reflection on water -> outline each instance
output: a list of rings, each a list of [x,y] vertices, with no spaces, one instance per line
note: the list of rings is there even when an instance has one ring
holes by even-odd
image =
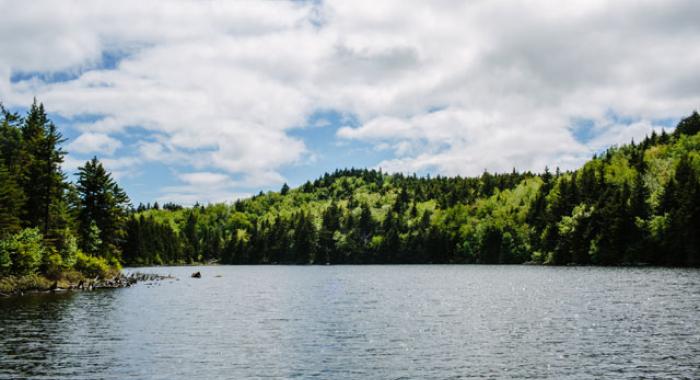
[[[153,268],[146,271],[176,275],[178,279],[124,289],[0,299],[0,378],[100,379],[149,378],[171,379],[268,377],[366,378],[533,377],[578,378],[700,377],[700,270],[633,268],[554,268],[519,266],[337,266],[323,267],[267,266],[242,267],[238,266]],[[200,269],[203,279],[191,279],[188,274]]]

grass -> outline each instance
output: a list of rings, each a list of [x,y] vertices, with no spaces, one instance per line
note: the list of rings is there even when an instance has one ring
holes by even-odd
[[[88,281],[96,276],[101,279],[113,277],[119,274],[119,270],[115,268],[111,268],[100,275],[95,276],[95,272],[87,275],[75,270],[64,270],[59,273],[43,274],[33,274],[18,276],[12,275],[0,277],[0,295],[7,295],[20,294],[24,292],[35,291],[47,291],[52,289],[56,284],[58,288],[65,289],[75,287],[82,281]]]
[[[34,274],[19,276],[9,276],[0,278],[0,293],[7,295],[28,291],[37,290],[39,291],[44,290],[49,290],[53,285],[55,280],[53,281],[42,275]]]

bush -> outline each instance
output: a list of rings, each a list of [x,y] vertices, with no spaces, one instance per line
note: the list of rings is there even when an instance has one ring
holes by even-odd
[[[62,260],[63,268],[71,268],[75,265],[78,252],[78,244],[76,238],[70,231],[66,230],[62,236],[61,243],[59,247],[59,253]]]
[[[50,289],[54,282],[38,274],[29,274],[31,275],[17,276],[9,276],[0,278],[0,293],[7,294],[11,294],[24,291],[37,290],[46,290]]]
[[[31,229],[25,229],[0,242],[0,270],[4,273],[8,273],[8,267],[11,274],[20,275],[32,274],[36,272],[40,265],[45,252],[45,248],[43,244],[43,237],[35,227]]]
[[[44,273],[50,278],[55,279],[59,278],[63,268],[64,264],[62,258],[59,253],[52,249],[51,249],[44,259]]]
[[[76,260],[75,269],[89,277],[97,277],[104,278],[109,276],[112,274],[113,270],[105,259],[84,254],[84,253],[79,251],[76,256]]]

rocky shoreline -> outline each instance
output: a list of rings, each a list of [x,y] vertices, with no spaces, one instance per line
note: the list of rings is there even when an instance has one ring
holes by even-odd
[[[176,277],[147,273],[135,272],[127,275],[122,273],[110,278],[101,278],[97,277],[93,279],[82,279],[76,283],[69,283],[67,284],[63,281],[53,281],[52,285],[48,286],[37,287],[29,289],[18,289],[14,291],[4,293],[0,291],[0,297],[4,297],[19,296],[34,293],[55,293],[71,291],[91,291],[99,289],[111,289],[131,287],[139,282],[151,282],[172,279]]]

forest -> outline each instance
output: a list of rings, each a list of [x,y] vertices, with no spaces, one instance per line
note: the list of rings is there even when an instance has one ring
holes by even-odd
[[[139,205],[126,221],[122,261],[128,265],[155,265],[201,262],[217,262],[227,264],[503,264],[537,263],[541,264],[699,266],[700,260],[700,116],[695,112],[680,122],[673,133],[653,133],[642,141],[608,149],[574,171],[552,171],[497,174],[485,172],[480,177],[421,177],[362,169],[335,170],[292,190],[286,184],[277,192],[264,193],[229,204],[197,205],[187,208],[172,204]]]
[[[66,153],[62,148],[65,140],[46,114],[44,106],[35,101],[24,116],[9,111],[0,105],[2,116],[0,123],[0,293],[8,293],[17,289],[43,289],[58,281],[65,283],[75,283],[86,277],[106,277],[119,272],[122,255],[121,248],[126,237],[124,227],[131,210],[129,198],[95,157],[79,168],[75,181],[70,181],[61,168]]]
[[[72,181],[62,169],[65,139],[48,117],[42,104],[34,102],[24,116],[1,107],[0,142],[0,279],[17,287],[17,281],[41,281],[110,275],[125,265],[136,266],[205,263],[238,264],[537,264],[700,266],[700,116],[696,111],[680,121],[673,133],[653,133],[640,142],[611,147],[572,172],[546,168],[541,172],[484,173],[476,177],[419,176],[387,173],[372,169],[341,169],[292,189],[285,184],[279,191],[263,193],[233,202],[185,207],[171,203],[133,206],[127,195],[96,157],[79,167]]]

